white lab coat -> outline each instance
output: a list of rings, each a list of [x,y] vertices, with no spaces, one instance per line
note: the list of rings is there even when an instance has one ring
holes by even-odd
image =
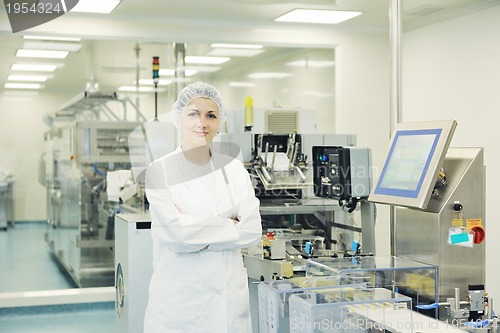
[[[145,316],[144,333],[168,333],[172,332],[193,333],[251,333],[247,272],[243,265],[240,248],[254,245],[259,241],[262,231],[258,200],[255,196],[248,173],[239,161],[222,154],[213,154],[211,166],[216,170],[205,176],[193,175],[192,164],[186,161],[179,147],[175,152],[155,161],[148,167],[146,175],[146,190],[152,220],[153,262],[154,270],[150,284],[149,300]],[[231,218],[237,218],[240,222],[234,225]]]

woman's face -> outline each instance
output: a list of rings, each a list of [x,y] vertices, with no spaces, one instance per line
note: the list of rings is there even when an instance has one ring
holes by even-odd
[[[181,118],[182,140],[182,145],[184,149],[192,148],[210,144],[212,140],[217,133],[220,122],[220,116],[217,104],[213,100],[206,98],[200,97],[192,100],[186,108]]]

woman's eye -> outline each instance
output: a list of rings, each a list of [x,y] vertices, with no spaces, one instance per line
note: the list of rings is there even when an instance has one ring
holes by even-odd
[[[217,119],[217,116],[214,114],[209,114],[208,117],[212,119]]]
[[[197,116],[197,113],[196,112],[192,112],[187,114],[189,115],[187,116],[192,117]]]

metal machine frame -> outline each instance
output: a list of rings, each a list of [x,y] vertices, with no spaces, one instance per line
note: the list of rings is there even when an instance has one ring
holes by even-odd
[[[447,180],[447,185],[440,190],[439,197],[430,201],[426,211],[400,207],[396,207],[396,215],[397,221],[395,230],[396,240],[396,255],[406,257],[439,266],[439,295],[441,301],[446,301],[446,298],[455,296],[454,289],[460,287],[462,300],[466,298],[468,284],[485,284],[485,242],[474,244],[469,247],[449,244],[450,228],[461,219],[465,228],[467,222],[480,223],[485,227],[485,190],[484,153],[482,148],[449,148],[444,161],[443,167]],[[464,210],[456,210],[456,204],[460,204]]]

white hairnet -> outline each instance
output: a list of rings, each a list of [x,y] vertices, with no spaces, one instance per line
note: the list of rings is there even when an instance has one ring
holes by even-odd
[[[183,88],[179,94],[176,101],[173,105],[173,111],[175,119],[174,124],[179,128],[180,124],[180,120],[182,115],[186,108],[193,99],[201,97],[210,99],[214,101],[217,105],[219,112],[219,118],[220,122],[219,126],[222,126],[226,118],[222,105],[222,101],[219,93],[216,88],[209,84],[202,82],[198,81],[190,84]]]

